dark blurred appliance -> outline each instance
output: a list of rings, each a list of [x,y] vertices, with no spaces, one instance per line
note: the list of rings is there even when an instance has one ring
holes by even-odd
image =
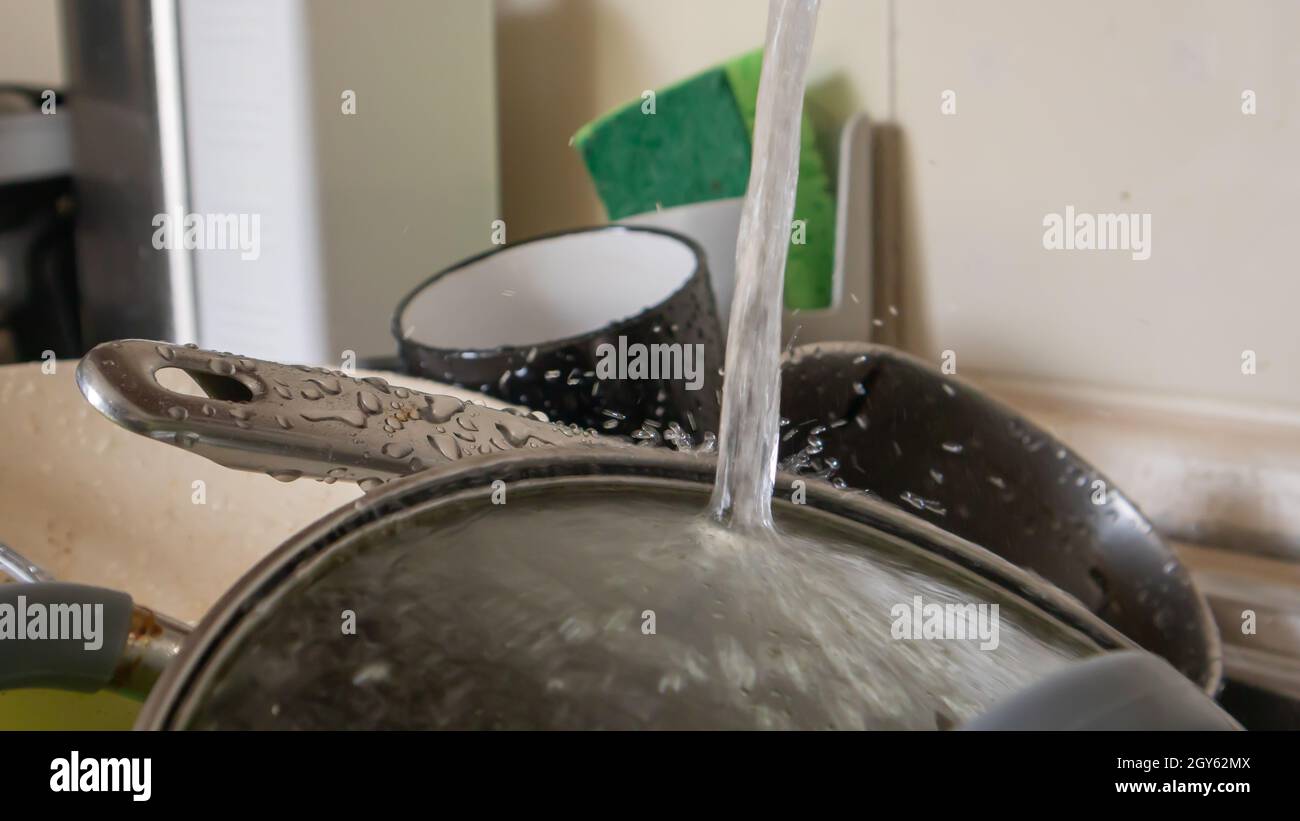
[[[76,357],[83,353],[78,317],[78,300],[72,233],[73,206],[67,114],[62,109],[62,99],[54,90],[0,85],[0,364],[49,357]]]

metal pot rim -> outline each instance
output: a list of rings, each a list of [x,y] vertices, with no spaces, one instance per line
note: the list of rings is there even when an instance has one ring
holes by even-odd
[[[217,601],[187,640],[178,658],[165,670],[148,697],[136,721],[136,729],[166,729],[184,725],[187,702],[217,670],[225,646],[244,618],[257,608],[270,606],[301,567],[328,554],[353,533],[426,505],[442,504],[468,491],[481,491],[497,479],[516,485],[589,483],[652,484],[667,487],[712,485],[716,464],[715,458],[644,447],[615,450],[560,448],[537,452],[511,452],[479,457],[401,479],[330,513],[295,534],[260,561]],[[776,478],[776,503],[820,511],[902,538],[923,551],[982,579],[1061,623],[1105,649],[1135,648],[1134,642],[1086,609],[1080,602],[1042,578],[1021,569],[989,551],[899,509],[858,492],[837,489],[827,483],[805,480],[806,505],[796,506],[778,498],[790,494],[798,476],[781,472]],[[1217,667],[1208,681],[1196,682],[1211,694],[1218,688]]]

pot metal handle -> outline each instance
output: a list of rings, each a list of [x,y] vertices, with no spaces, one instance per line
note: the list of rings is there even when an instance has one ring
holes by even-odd
[[[378,377],[359,378],[327,368],[288,365],[149,340],[123,340],[96,345],[79,363],[76,381],[87,400],[105,416],[129,430],[197,453],[228,468],[263,472],[286,482],[300,477],[357,482],[364,490],[373,490],[388,480],[478,454],[560,445],[625,446],[622,441],[516,413],[392,385]],[[186,371],[207,395],[192,396],[168,390],[158,383],[156,373],[169,367]]]

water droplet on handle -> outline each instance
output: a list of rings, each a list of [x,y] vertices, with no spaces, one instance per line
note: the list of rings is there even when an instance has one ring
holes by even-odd
[[[395,459],[401,459],[411,454],[414,450],[412,446],[406,443],[398,442],[391,442],[383,445],[381,452],[385,455]]]

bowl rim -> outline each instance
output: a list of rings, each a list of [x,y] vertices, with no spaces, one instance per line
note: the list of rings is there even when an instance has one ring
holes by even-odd
[[[397,342],[403,358],[416,351],[442,359],[459,358],[488,359],[507,357],[522,351],[550,352],[576,346],[587,340],[607,335],[616,336],[622,331],[640,325],[654,313],[660,311],[702,279],[711,298],[708,262],[703,247],[691,237],[668,229],[631,224],[613,223],[552,231],[517,242],[488,249],[463,259],[424,278],[401,298],[394,309],[389,330]],[[445,277],[464,272],[488,257],[521,249],[529,245],[575,235],[605,233],[639,233],[657,235],[681,243],[694,255],[694,268],[681,284],[663,299],[624,317],[612,318],[605,324],[591,330],[565,337],[541,340],[528,344],[508,344],[478,348],[447,347],[429,344],[405,335],[402,325],[402,316],[409,305],[423,291]]]

